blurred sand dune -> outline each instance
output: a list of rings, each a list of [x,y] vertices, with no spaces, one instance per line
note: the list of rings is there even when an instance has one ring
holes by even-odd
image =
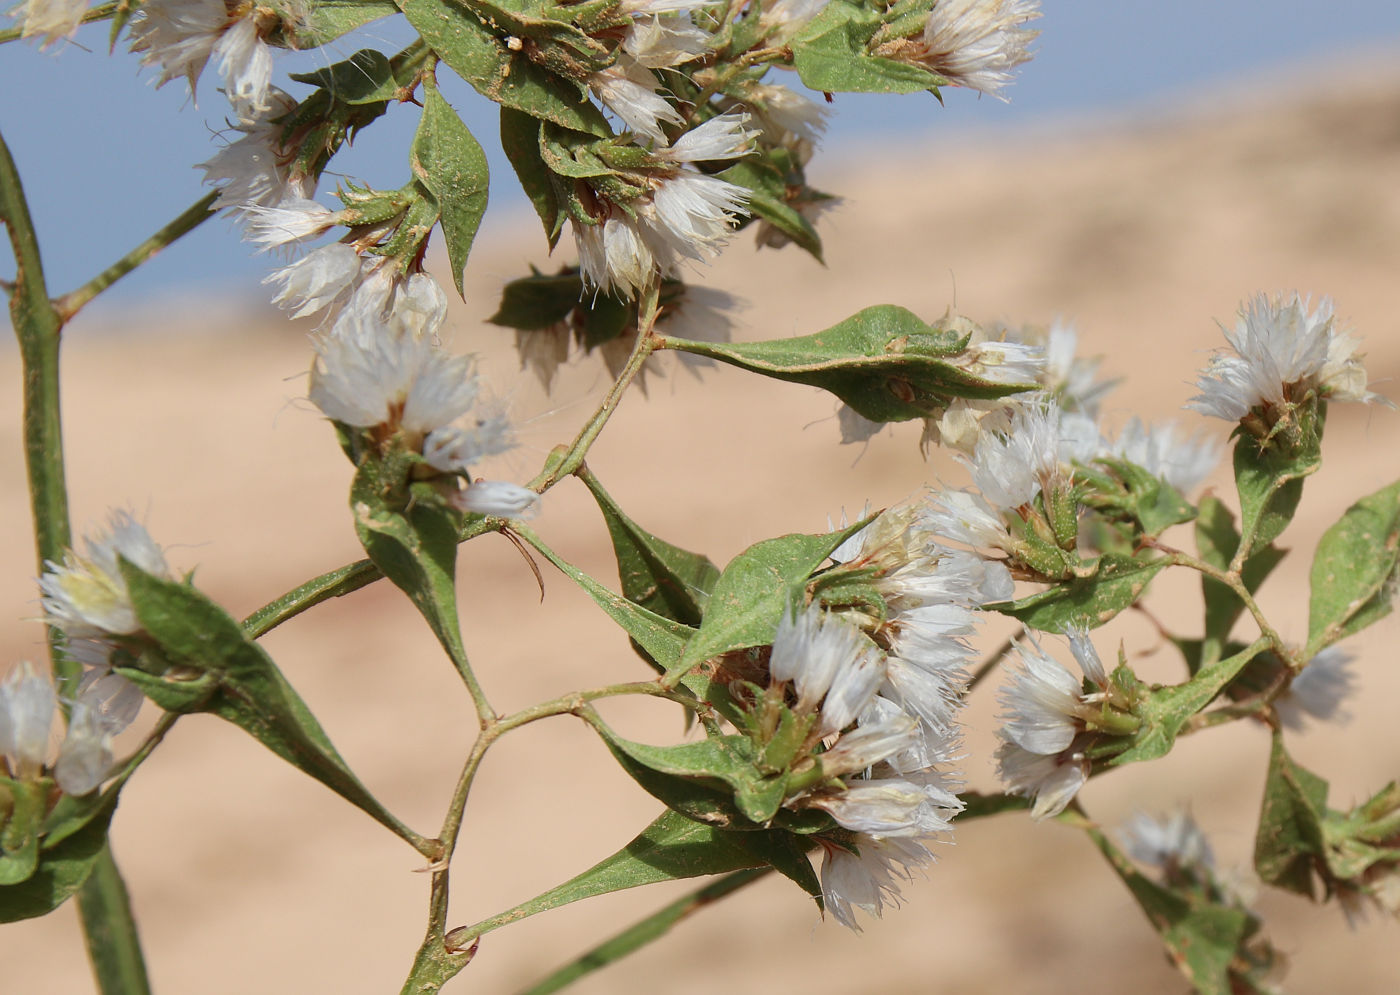
[[[1223,436],[1223,427],[1178,410],[1239,301],[1261,289],[1334,295],[1340,315],[1364,336],[1376,389],[1400,398],[1400,323],[1394,301],[1400,265],[1400,76],[1388,74],[1321,95],[1282,91],[1205,114],[967,140],[940,135],[932,102],[923,143],[834,155],[815,180],[848,200],[826,223],[827,268],[794,250],[754,252],[746,234],[705,276],[746,301],[738,338],[813,332],[871,303],[900,303],[932,319],[952,304],[977,320],[1073,321],[1106,374],[1125,380],[1109,401],[1110,421],[1172,417]],[[75,525],[94,524],[110,504],[131,503],[205,591],[240,616],[308,577],[358,556],[343,502],[350,473],[327,428],[303,400],[307,330],[276,319],[178,313],[119,335],[80,320],[67,342],[65,393]],[[113,836],[138,909],[157,990],[168,993],[396,992],[421,934],[427,884],[411,851],[232,728],[199,716],[182,722],[125,793]],[[856,937],[818,917],[787,882],[769,880],[684,924],[670,939],[577,986],[580,992],[1178,992],[1186,987],[1163,961],[1149,926],[1078,834],[1013,815],[963,825],[927,879],[906,888],[907,906]],[[933,481],[962,479],[946,456],[919,459],[916,426],[895,426],[862,450],[836,446],[835,402],[817,391],[712,369],[699,381],[680,371],[627,399],[588,461],[616,498],[648,529],[722,562],[761,537],[823,528],[828,514],[896,501]],[[409,824],[432,833],[472,736],[469,700],[405,599],[383,583],[294,620],[265,643],[368,785]],[[550,887],[625,843],[658,808],[614,769],[587,728],[562,718],[508,736],[482,768],[455,868],[452,922],[472,922]],[[499,710],[513,709],[574,688],[642,677],[646,670],[591,604],[548,566],[543,606],[529,571],[506,541],[489,536],[462,548],[459,578],[466,643]],[[523,424],[525,448],[490,474],[522,479],[587,416],[607,383],[594,359],[565,370],[551,397],[516,371],[509,333],[485,324],[501,282],[547,261],[533,217],[491,218],[469,267],[467,300],[450,318],[451,346],[474,351]],[[1187,739],[1167,761],[1098,779],[1083,793],[1087,809],[1106,824],[1188,801],[1225,862],[1247,866],[1268,744],[1263,729],[1238,727]],[[1311,482],[1287,544],[1297,548],[1263,596],[1288,636],[1304,635],[1309,547],[1350,501],[1400,477],[1399,416],[1385,410],[1336,409],[1328,426],[1328,466]],[[1394,618],[1358,638],[1360,687],[1349,726],[1317,728],[1296,743],[1300,760],[1332,779],[1333,804],[1350,804],[1400,774]],[[1337,911],[1265,893],[1270,935],[1293,960],[1290,991],[1385,992],[1400,978],[1390,922],[1348,931]],[[491,935],[451,991],[512,992],[691,884],[586,902]],[[91,986],[71,905],[53,917],[0,929],[5,992],[84,992]],[[537,529],[569,559],[609,582],[614,577],[606,533],[582,487],[565,483],[551,493]],[[20,448],[11,441],[0,486],[9,539],[1,586],[10,619],[37,614]],[[994,701],[988,686],[969,708],[969,782],[989,790]],[[659,743],[680,733],[673,710],[630,701],[606,710],[630,735]],[[1150,604],[1167,624],[1195,625],[1196,587],[1170,578]],[[41,653],[37,623],[1,621],[5,662]],[[1099,646],[1149,650],[1156,639],[1140,617],[1104,629]],[[1153,679],[1178,679],[1167,651],[1137,661]],[[0,412],[4,439],[18,439],[18,402]],[[0,356],[0,382],[18,383],[13,349]]]

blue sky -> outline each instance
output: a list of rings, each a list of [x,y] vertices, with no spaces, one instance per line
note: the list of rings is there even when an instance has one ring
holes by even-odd
[[[854,144],[962,134],[973,128],[1008,128],[1105,111],[1157,112],[1184,97],[1195,101],[1218,85],[1295,69],[1324,86],[1358,54],[1400,44],[1400,3],[1395,0],[1078,0],[1060,3],[1049,0],[1033,60],[1022,68],[1006,103],[948,90],[944,107],[925,94],[894,98],[839,95],[825,148],[838,151]],[[216,74],[206,71],[197,108],[179,83],[156,90],[130,53],[106,53],[106,24],[83,27],[74,45],[40,54],[33,45],[12,43],[0,47],[0,128],[22,172],[41,239],[51,291],[57,294],[82,282],[201,196],[201,172],[191,167],[214,152],[228,104],[214,89]],[[125,280],[94,306],[113,308],[165,293],[263,293],[256,285],[274,261],[254,255],[231,224],[217,218]],[[407,179],[407,143],[416,124],[417,108],[407,105],[392,110],[332,165],[344,175],[395,188]],[[524,201],[512,174],[495,147],[496,108],[464,86],[443,85],[445,93],[486,147],[492,168],[491,214],[522,210]],[[341,59],[362,46],[392,51],[410,37],[403,23],[391,19],[370,25],[327,49],[287,56],[278,63],[279,76]],[[0,263],[0,276],[11,277],[14,265],[7,256]]]

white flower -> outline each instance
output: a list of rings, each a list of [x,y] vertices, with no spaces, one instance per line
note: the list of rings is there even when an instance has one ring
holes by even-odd
[[[850,444],[858,442],[866,442],[885,427],[885,423],[874,421],[864,417],[848,405],[843,403],[838,410],[837,415],[841,444]]]
[[[784,612],[773,641],[769,669],[774,680],[792,682],[797,692],[796,711],[803,713],[815,712],[820,707],[819,727],[823,736],[833,734],[849,726],[864,709],[884,679],[884,656],[858,629],[814,603],[804,610],[790,614]]]
[[[954,358],[953,362],[966,371],[993,383],[1009,385],[1022,384],[1034,384],[1044,374],[1046,363],[1044,350],[1036,345],[1008,341],[986,340],[979,342],[970,343],[964,353]]]
[[[630,298],[646,287],[658,269],[663,276],[676,276],[680,257],[703,261],[712,257],[731,233],[734,214],[743,213],[748,194],[743,188],[688,168],[679,168],[672,176],[656,179],[652,194],[633,203],[631,217],[619,208],[604,206],[607,215],[592,225],[572,220],[584,285]]]
[[[1097,416],[1101,399],[1117,382],[1096,380],[1100,359],[1077,357],[1077,332],[1072,326],[1056,320],[1044,335],[1045,368],[1041,378],[1042,387],[1057,398],[1063,410],[1083,412],[1091,416]]]
[[[923,524],[941,536],[980,549],[996,548],[1009,551],[1015,547],[1015,542],[998,512],[980,495],[961,490],[939,492],[930,501],[923,514]]]
[[[746,84],[743,102],[752,109],[773,145],[787,145],[794,139],[816,145],[827,126],[828,111],[826,107],[782,85],[757,82]]]
[[[271,48],[263,42],[256,14],[251,11],[238,19],[223,34],[214,46],[213,53],[219,57],[219,70],[224,79],[226,94],[239,117],[248,117],[266,112],[271,89],[272,57]]]
[[[1017,644],[1016,649],[1023,668],[1012,672],[1012,682],[1000,690],[998,698],[1003,707],[1001,737],[1034,753],[1046,755],[1058,753],[1068,748],[1081,728],[1082,700],[1080,681],[1037,647],[1028,649],[1025,644]]]
[[[1300,398],[1302,392],[1313,388],[1326,398],[1370,403],[1384,400],[1366,389],[1365,371],[1355,351],[1357,343],[1350,335],[1334,330],[1333,302],[1323,297],[1315,311],[1310,310],[1310,300],[1295,293],[1289,298],[1259,294],[1242,307],[1235,329],[1224,332],[1236,355],[1216,354],[1196,382],[1201,391],[1186,407],[1229,421],[1240,421],[1255,407],[1281,405]]]
[[[94,531],[85,540],[86,556],[79,556],[73,548],[66,551],[62,565],[49,561],[39,583],[43,595],[42,602],[48,623],[75,639],[99,639],[106,634],[123,635],[137,633],[140,628],[125,580],[120,572],[119,557],[126,559],[145,572],[161,578],[169,578],[170,572],[160,548],[127,510],[115,510],[110,513],[107,529]]]
[[[504,453],[514,447],[513,429],[504,411],[497,411],[484,415],[477,415],[470,427],[450,426],[439,428],[429,433],[423,444],[423,454],[429,463],[444,472],[464,471],[487,457]]]
[[[880,838],[861,834],[854,841],[855,853],[824,843],[824,857],[821,875],[824,905],[837,921],[856,932],[862,929],[853,912],[857,908],[879,919],[886,906],[899,907],[901,896],[898,882],[912,880],[914,870],[923,868],[933,861],[933,854],[919,841],[904,837]]]
[[[996,753],[999,777],[1009,793],[1034,797],[1031,816],[1037,820],[1060,814],[1087,779],[1091,765],[1083,753],[1073,748],[1101,692],[1085,696],[1078,680],[1033,643],[1015,645],[1022,667],[1011,674],[1011,683],[1000,690],[998,697],[1004,709],[997,735],[1002,741]],[[1085,676],[1099,689],[1108,684],[1102,663],[1084,631],[1070,631],[1070,646]]]
[[[247,223],[244,237],[246,241],[257,243],[263,251],[319,237],[340,220],[341,214],[315,201],[293,196],[273,207],[249,205],[245,208]]]
[[[707,174],[686,170],[663,182],[652,194],[649,213],[645,204],[638,210],[643,222],[642,235],[659,259],[668,259],[672,253],[698,260],[710,259],[731,233],[736,216],[747,213],[745,209],[749,194],[744,188]]]
[[[589,87],[605,105],[619,117],[629,130],[658,144],[665,144],[665,135],[660,126],[662,121],[679,127],[685,120],[659,93],[659,85],[649,69],[625,55],[620,55],[615,64],[592,74],[587,81]]]
[[[1009,793],[1034,798],[1030,816],[1036,820],[1050,818],[1062,812],[1087,780],[1090,768],[1089,760],[1081,753],[1070,751],[1049,755],[1030,752],[1012,741],[1003,741],[997,749],[998,776]]]
[[[526,519],[534,517],[539,511],[540,494],[509,482],[477,480],[454,497],[454,502],[459,509],[477,514],[516,519]]]
[[[749,116],[745,113],[732,111],[717,116],[686,132],[668,148],[656,150],[658,156],[676,163],[691,163],[736,158],[752,153],[752,143],[759,133],[749,127]]]
[[[1125,426],[1115,441],[1105,446],[1103,455],[1129,461],[1159,477],[1184,494],[1194,491],[1215,468],[1223,452],[1223,444],[1213,436],[1201,432],[1182,439],[1174,422],[1147,427],[1135,416]]]
[[[654,69],[672,67],[692,60],[706,53],[710,36],[691,22],[688,17],[665,17],[654,15],[639,19],[631,25],[623,42],[623,50],[641,65]]]
[[[220,194],[213,206],[241,216],[249,206],[274,207],[286,199],[308,199],[315,191],[315,179],[307,175],[292,175],[288,168],[289,151],[280,144],[283,125],[276,121],[297,108],[295,99],[276,88],[270,88],[265,111],[233,127],[242,137],[225,145],[210,159],[197,167],[205,171],[205,183],[216,188]]]
[[[1024,27],[1026,22],[1040,17],[1038,0],[939,0],[930,12],[922,34],[917,60],[954,85],[968,87],[1004,100],[999,91],[1012,80],[1011,70],[1032,58],[1027,46],[1040,32]]]
[[[1062,432],[1060,410],[1056,404],[1020,405],[1013,415],[1009,427],[1003,431],[981,431],[970,466],[973,482],[992,506],[1007,510],[1016,509],[1028,503],[1039,493],[1060,478]]]
[[[311,371],[309,399],[332,420],[358,427],[372,427],[394,423],[409,432],[424,434],[448,425],[465,414],[475,403],[478,385],[471,356],[450,356],[424,337],[396,334],[386,327],[362,324],[354,326],[340,325],[314,343],[318,358]]]
[[[1289,687],[1275,702],[1278,717],[1285,728],[1298,732],[1304,729],[1307,717],[1326,722],[1344,723],[1350,717],[1342,705],[1354,689],[1354,676],[1348,668],[1354,658],[1349,651],[1333,646],[1320,651],[1293,679]]]
[[[95,675],[85,675],[78,697],[71,702],[67,728],[52,771],[60,788],[69,795],[82,795],[94,790],[109,774],[113,759],[111,738],[129,725],[136,715],[143,698],[130,682],[115,674]],[[13,669],[0,686],[0,750],[8,762],[11,776],[30,780],[40,775],[49,753],[50,732],[58,701],[49,678],[40,675],[25,661]]]
[[[43,37],[39,48],[44,49],[61,39],[70,37],[75,33],[88,9],[89,0],[25,0],[14,9],[13,14],[21,31],[21,38]]]
[[[339,242],[313,250],[302,258],[264,277],[263,283],[281,283],[282,287],[273,298],[273,302],[291,313],[291,317],[298,318],[322,311],[347,295],[358,282],[361,270],[360,256],[351,246]]]
[[[131,51],[143,53],[142,66],[158,65],[162,68],[157,86],[182,76],[188,80],[192,96],[202,71],[211,57],[217,56],[230,101],[241,118],[251,118],[268,110],[271,91],[271,50],[261,38],[268,9],[250,5],[238,7],[235,15],[222,0],[147,0],[133,16],[131,30]]]
[[[372,254],[360,256],[358,275],[351,280],[348,296],[336,314],[333,326],[352,336],[369,337],[380,334],[386,329],[390,335],[434,338],[446,318],[447,296],[436,281],[425,273],[405,273],[395,259]]]
[[[1119,832],[1120,839],[1130,856],[1141,863],[1168,871],[1185,866],[1192,866],[1207,870],[1214,867],[1214,859],[1208,841],[1189,813],[1182,808],[1167,816],[1155,817],[1143,812],[1137,812],[1122,825]]]
[[[49,736],[56,704],[54,689],[47,677],[39,675],[28,661],[24,661],[11,669],[0,686],[0,752],[7,758],[12,777],[27,779],[37,776],[49,752]]]

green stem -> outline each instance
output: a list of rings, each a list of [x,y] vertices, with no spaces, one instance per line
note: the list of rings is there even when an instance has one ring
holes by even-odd
[[[667,905],[580,956],[523,992],[522,995],[548,995],[564,988],[583,977],[620,959],[665,935],[679,922],[717,901],[765,877],[772,872],[771,866],[735,871]]]
[[[654,275],[641,300],[637,339],[628,361],[599,406],[561,457],[552,457],[538,476],[527,486],[541,493],[582,466],[589,449],[618,406],[623,395],[657,345],[659,340],[653,331],[658,314],[661,280],[659,275]]]
[[[54,305],[62,322],[66,323],[94,298],[124,276],[149,260],[161,250],[214,216],[213,204],[220,194],[215,191],[206,195],[87,283],[55,300]]]
[[[11,318],[19,341],[23,370],[23,413],[25,454],[34,523],[38,569],[42,572],[45,561],[59,561],[71,541],[61,429],[59,385],[59,351],[62,320],[47,295],[38,243],[18,173],[5,141],[0,135],[0,218],[7,228],[16,263],[16,278],[10,301]],[[125,886],[107,844],[76,897],[95,977],[103,995],[139,995],[149,990],[139,939]],[[51,663],[57,680],[74,679],[82,667],[58,653],[58,635],[49,629]]]
[[[1268,621],[1238,572],[1221,570],[1205,561],[1181,551],[1170,551],[1169,559],[1171,563],[1191,568],[1229,587],[1250,613],[1260,630],[1262,636],[1272,644],[1272,648],[1296,671],[1306,662],[1296,660],[1297,654],[1291,650],[1278,632]]]
[[[122,4],[116,2],[110,2],[92,8],[81,17],[80,23],[85,24],[109,19],[115,15]],[[22,37],[23,26],[17,26],[0,31],[0,44],[2,44],[16,40]]]
[[[465,967],[474,954],[481,931],[466,934],[462,929],[446,931],[450,886],[450,864],[456,848],[468,798],[477,771],[490,746],[507,732],[547,717],[565,714],[580,714],[594,699],[626,695],[649,694],[676,700],[680,699],[654,681],[616,684],[567,694],[486,722],[465,763],[453,792],[439,837],[441,849],[432,869],[427,930],[402,991],[406,995],[435,992]]]

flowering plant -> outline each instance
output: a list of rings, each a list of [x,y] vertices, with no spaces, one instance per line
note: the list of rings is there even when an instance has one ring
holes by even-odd
[[[103,991],[146,989],[136,930],[106,836],[122,790],[181,716],[207,712],[236,726],[397,835],[429,868],[427,927],[403,991],[437,991],[464,969],[487,933],[570,902],[677,878],[717,878],[543,981],[546,991],[639,947],[690,910],[772,872],[789,879],[837,922],[858,931],[893,905],[959,823],[1013,810],[1083,828],[1130,890],[1188,980],[1201,992],[1270,991],[1280,962],[1254,913],[1214,868],[1208,844],[1186,816],[1135,819],[1119,848],[1076,799],[1088,779],[1169,753],[1178,739],[1237,719],[1262,722],[1273,738],[1254,864],[1265,883],[1307,895],[1400,910],[1400,798],[1393,784],[1346,812],[1328,808],[1326,782],[1290,757],[1284,731],[1338,714],[1348,681],[1342,640],[1391,612],[1400,562],[1400,481],[1357,501],[1323,537],[1315,553],[1306,642],[1285,641],[1256,598],[1320,454],[1330,403],[1382,403],[1329,302],[1263,294],[1247,303],[1188,406],[1231,425],[1238,511],[1199,488],[1224,451],[1225,438],[1133,421],[1112,438],[1097,419],[1105,385],[1067,331],[984,327],[951,312],[930,322],[899,306],[874,304],[812,335],[730,342],[726,297],[693,282],[738,227],[821,258],[820,215],[836,199],[806,184],[825,108],[769,76],[789,70],[812,92],[933,92],[962,86],[996,98],[1028,55],[1034,0],[732,0],[459,0],[151,1],[141,4],[27,0],[10,35],[56,45],[88,21],[106,20],[164,83],[197,84],[213,61],[238,134],[202,166],[213,192],[88,284],[55,299],[49,295],[18,175],[0,143],[0,207],[18,266],[9,302],[25,368],[25,441],[53,679],[20,662],[0,686],[0,918],[42,916],[77,895]],[[310,580],[238,621],[202,593],[129,512],[120,510],[78,550],[69,533],[57,388],[59,334],[68,320],[114,281],[219,211],[237,220],[250,243],[294,256],[268,275],[275,303],[315,322],[307,392],[355,469],[348,504],[366,558]],[[619,403],[660,352],[823,389],[839,400],[841,441],[860,442],[892,423],[921,422],[921,444],[951,448],[968,467],[971,488],[934,490],[819,533],[760,540],[722,567],[647,531],[608,495],[586,458]],[[408,595],[461,679],[479,732],[434,836],[409,828],[364,786],[258,639],[295,615],[384,578]],[[448,890],[469,791],[491,748],[508,732],[562,714],[578,717],[663,812],[614,855],[534,898],[470,925],[453,925]],[[501,107],[501,143],[554,248],[570,230],[574,262],[508,282],[492,322],[514,330],[522,362],[548,387],[572,351],[599,351],[614,379],[593,415],[524,483],[483,478],[477,468],[515,445],[508,410],[490,401],[472,360],[442,346],[448,295],[423,266],[430,239],[441,239],[457,291],[488,200],[486,155],[437,86],[449,70]],[[647,679],[587,688],[502,715],[464,647],[458,615],[457,547],[490,532],[505,535],[573,580],[630,639]],[[1166,569],[1199,572],[1205,611],[1200,636],[1171,636],[1182,657],[1181,680],[1164,686],[1141,679],[1124,650],[1106,667],[1092,631],[1141,602]],[[395,106],[421,105],[405,185],[390,191],[344,181],[334,208],[315,198],[324,172],[345,143]],[[569,563],[528,523],[554,486],[580,483],[600,508],[616,559],[619,592]],[[369,49],[294,80],[300,98],[272,85],[277,50],[315,48],[389,15],[404,17],[418,37],[393,56]],[[995,760],[1003,794],[963,790],[962,707],[979,685],[1008,660]],[[620,696],[652,697],[684,712],[689,732],[662,746],[624,738],[593,705]],[[994,615],[1015,621],[1018,633],[977,664],[978,633]],[[117,757],[116,740],[149,702],[159,714],[131,754]],[[1062,639],[1081,674],[1055,660]],[[1191,527],[1195,553],[1173,538]]]

